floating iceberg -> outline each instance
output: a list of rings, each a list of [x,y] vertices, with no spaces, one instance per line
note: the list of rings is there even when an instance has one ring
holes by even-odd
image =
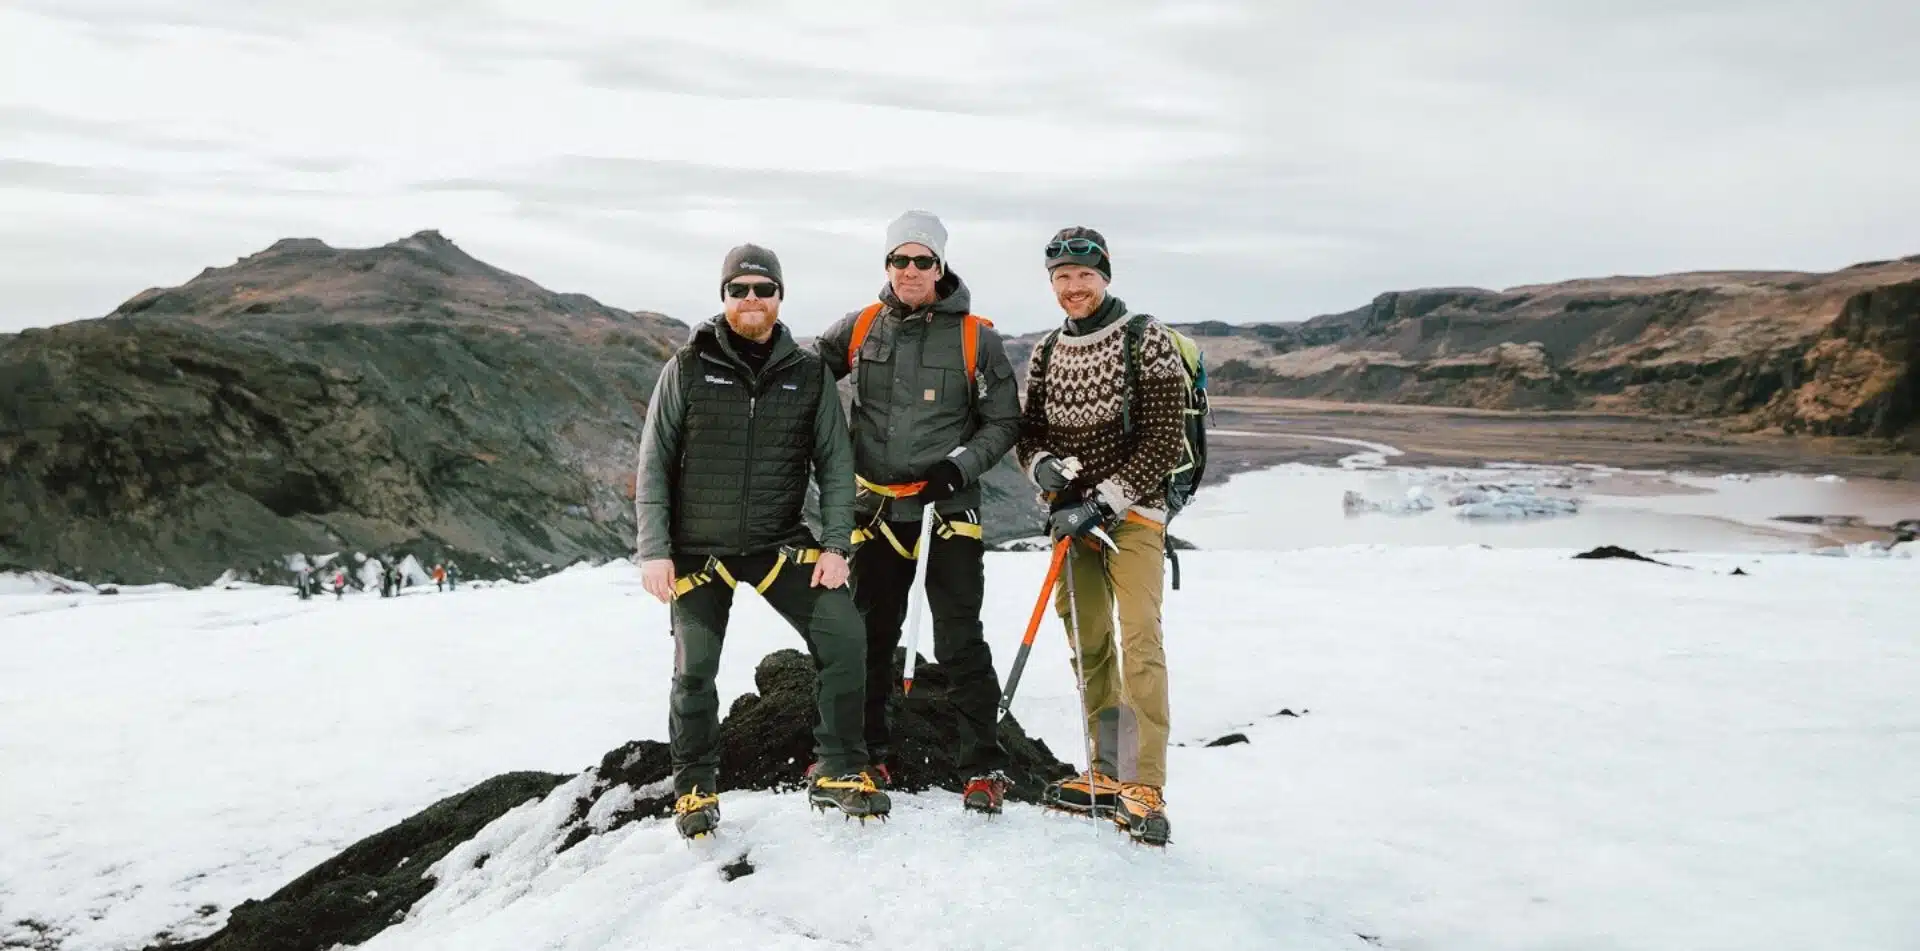
[[[1495,519],[1545,517],[1578,514],[1578,502],[1572,499],[1536,495],[1530,488],[1522,487],[1510,490],[1471,489],[1452,499],[1449,504],[1455,506],[1455,515],[1460,518]]]
[[[1403,498],[1380,501],[1369,500],[1355,490],[1348,490],[1343,494],[1342,507],[1349,515],[1373,512],[1397,515],[1422,513],[1434,509],[1435,503],[1422,486],[1417,485],[1408,489]]]

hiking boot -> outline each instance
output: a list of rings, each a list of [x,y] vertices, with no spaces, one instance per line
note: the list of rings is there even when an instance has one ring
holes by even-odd
[[[721,821],[717,795],[703,795],[697,787],[692,791],[679,797],[674,805],[675,825],[681,837],[689,839],[711,834]]]
[[[977,811],[990,814],[1002,813],[1005,794],[1012,784],[1011,780],[1001,771],[996,770],[987,774],[971,778],[963,789],[963,808],[969,811]]]
[[[1121,788],[1120,784],[1110,777],[1097,771],[1089,771],[1074,777],[1050,783],[1042,792],[1042,804],[1055,808],[1087,815],[1104,815],[1110,813],[1117,805]]]
[[[1113,813],[1113,821],[1139,843],[1164,846],[1170,840],[1170,824],[1165,813],[1165,804],[1159,787],[1129,782],[1121,787],[1118,807]]]
[[[890,771],[886,765],[881,763],[871,764],[867,772],[869,777],[876,787],[883,789],[891,787],[891,778]],[[820,764],[816,762],[809,765],[803,777],[810,783],[820,775]]]
[[[870,774],[864,771],[833,778],[817,774],[809,787],[809,802],[822,811],[836,807],[849,817],[864,819],[871,817],[885,818],[890,813],[890,797],[876,786]]]

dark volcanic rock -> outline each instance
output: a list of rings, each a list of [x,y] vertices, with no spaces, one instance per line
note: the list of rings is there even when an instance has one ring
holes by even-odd
[[[1230,733],[1207,743],[1206,746],[1211,748],[1251,743],[1249,739],[1244,733]]]
[[[722,792],[739,789],[800,789],[812,760],[815,674],[810,657],[799,650],[785,649],[765,656],[755,670],[756,693],[739,696],[722,721],[720,783]],[[894,739],[890,769],[893,789],[916,793],[938,787],[958,793],[968,778],[957,770],[952,748],[957,722],[943,667],[916,660],[915,688],[910,698],[902,695],[896,683],[890,702]],[[624,784],[637,792],[655,786],[654,793],[637,796],[632,806],[616,815],[608,830],[638,819],[668,815],[674,796],[662,782],[670,777],[670,751],[658,741],[640,740],[608,753],[599,767],[594,788],[575,805],[575,820],[583,820],[592,804],[605,790]],[[1072,774],[1074,768],[1058,760],[1043,741],[1028,737],[1011,714],[1000,723],[1000,740],[1012,759],[1006,771],[1014,783],[1007,798],[1033,803],[1046,782]],[[568,847],[592,832],[582,823],[569,832]],[[896,652],[895,667],[904,661],[904,653]]]
[[[1623,559],[1663,565],[1666,563],[1649,558],[1631,550],[1616,546],[1605,545],[1571,556],[1577,560]]]
[[[393,827],[362,840],[260,901],[246,901],[233,908],[225,928],[206,938],[162,947],[195,951],[321,951],[339,944],[361,944],[395,921],[432,889],[434,882],[422,872],[501,815],[524,802],[543,798],[569,777],[534,772],[504,774],[433,805]]]
[[[236,905],[225,928],[205,938],[157,947],[203,951],[326,951],[338,945],[363,943],[403,917],[435,884],[423,871],[507,811],[531,799],[543,798],[572,777],[523,771],[493,778],[353,845],[265,899]],[[799,788],[811,759],[815,673],[807,654],[789,649],[766,655],[755,670],[756,693],[741,696],[722,720],[720,790]],[[663,742],[633,741],[604,755],[588,791],[577,799],[560,850],[639,820],[669,816],[672,803],[669,749]],[[967,778],[955,771],[951,752],[955,718],[942,667],[917,662],[914,695],[904,699],[896,686],[893,696],[896,743],[893,789],[918,792],[937,787],[958,792]],[[1047,781],[1072,774],[1074,768],[1055,759],[1043,741],[1029,738],[1011,715],[1001,722],[1001,740],[1011,756],[1012,799],[1032,802]],[[586,820],[596,800],[623,785],[634,793],[633,802],[596,828]],[[728,881],[754,871],[745,857],[722,872]]]

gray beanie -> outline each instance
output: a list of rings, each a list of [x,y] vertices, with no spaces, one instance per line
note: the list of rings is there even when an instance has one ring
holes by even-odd
[[[771,250],[749,243],[730,249],[723,262],[720,286],[723,294],[726,284],[735,278],[746,275],[758,275],[770,278],[775,283],[785,289],[780,264],[776,255]]]
[[[918,243],[929,248],[944,266],[946,259],[946,245],[948,234],[938,217],[926,211],[911,210],[902,214],[889,225],[887,231],[885,255],[890,255],[903,244]]]

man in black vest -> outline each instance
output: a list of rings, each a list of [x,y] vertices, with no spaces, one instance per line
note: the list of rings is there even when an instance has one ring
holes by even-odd
[[[886,816],[891,803],[872,781],[862,731],[865,694],[865,637],[861,618],[845,585],[853,516],[854,470],[852,446],[836,392],[816,354],[799,348],[777,314],[784,291],[778,259],[765,248],[743,244],[726,255],[721,278],[724,313],[700,325],[659,375],[642,434],[637,489],[638,548],[644,589],[671,607],[676,656],[669,720],[678,830],[688,838],[710,832],[718,823],[718,702],[715,681],[736,584],[750,584],[806,640],[818,669],[817,769],[808,794],[817,808],[837,807],[853,817]],[[816,543],[802,515],[810,471],[818,482],[824,536]]]

